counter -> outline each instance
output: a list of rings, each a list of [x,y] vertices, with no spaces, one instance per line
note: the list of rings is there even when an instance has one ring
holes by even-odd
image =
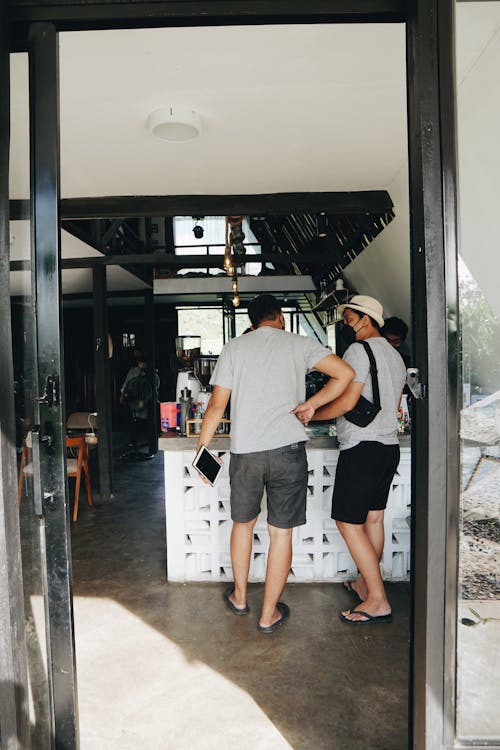
[[[191,464],[194,457],[197,438],[178,437],[175,433],[164,433],[159,440],[159,449],[164,451],[164,467],[167,543],[167,579],[174,581],[219,581],[232,580],[229,544],[231,530],[229,477],[228,472],[230,439],[221,437],[212,439],[210,447],[224,462],[223,471],[215,489],[204,484]],[[341,581],[356,575],[356,568],[330,514],[332,492],[338,455],[337,438],[322,435],[312,437],[307,444],[308,472],[307,524],[293,530],[293,558],[289,581],[311,582],[316,581]],[[381,565],[384,580],[408,580],[410,565],[410,533],[409,522],[411,498],[411,462],[409,437],[403,436],[401,440],[401,460],[392,485],[385,517],[386,541]],[[255,526],[249,581],[264,581],[269,540],[267,531],[265,497],[262,506],[263,510]]]

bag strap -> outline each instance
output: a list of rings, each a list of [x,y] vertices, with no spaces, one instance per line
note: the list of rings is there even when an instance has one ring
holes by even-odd
[[[378,373],[375,358],[371,349],[371,348],[366,341],[360,341],[356,343],[362,344],[366,352],[369,359],[370,365],[370,370],[372,381],[372,385],[374,404],[377,408],[380,408],[380,398],[378,378]]]

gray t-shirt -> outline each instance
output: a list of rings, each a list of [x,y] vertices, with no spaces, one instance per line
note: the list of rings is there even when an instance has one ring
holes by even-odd
[[[362,441],[374,441],[386,444],[397,444],[397,415],[400,399],[406,376],[406,371],[404,363],[398,351],[382,337],[373,337],[366,341],[371,348],[377,364],[381,409],[371,424],[365,427],[359,427],[351,423],[343,417],[337,418],[337,435],[340,449],[345,450],[353,447]],[[364,383],[362,395],[370,401],[373,401],[372,383],[369,360],[364,348],[360,343],[356,342],[347,349],[343,358],[356,372],[353,382]]]
[[[269,326],[264,325],[256,330],[231,340],[223,348],[211,379],[210,384],[231,389],[231,452],[236,453],[249,453],[273,449],[308,439],[304,427],[295,416],[290,413],[297,405],[305,400],[305,375],[317,363],[332,352],[311,338],[294,334]]]

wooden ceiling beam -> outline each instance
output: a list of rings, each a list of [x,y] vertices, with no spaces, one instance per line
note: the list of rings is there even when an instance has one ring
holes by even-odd
[[[388,192],[384,190],[374,191],[282,193],[253,195],[121,196],[107,197],[63,198],[60,202],[61,220],[101,219],[111,219],[139,217],[206,215],[211,216],[240,215],[251,216],[272,216],[307,213],[326,212],[330,215],[367,213],[382,214],[392,209],[393,204]],[[10,220],[30,219],[29,200],[10,200]]]
[[[205,26],[315,23],[405,23],[409,18],[408,0],[307,0],[251,0],[167,0],[93,0],[9,0],[8,7],[10,30],[11,51],[22,51],[28,47],[28,32],[30,24],[37,22],[55,23],[57,31],[80,31],[100,29]]]
[[[160,251],[155,253],[106,255],[75,258],[62,258],[61,263],[61,269],[69,269],[88,268],[98,266],[112,266],[149,265],[160,268],[166,267],[177,268],[223,268],[223,255],[166,255]],[[311,264],[319,264],[327,262],[328,256],[323,253],[306,253],[299,255],[286,255],[279,253],[264,253],[256,255],[248,255],[245,262],[252,263],[270,263],[281,264],[285,261],[289,263],[296,262]],[[10,271],[30,270],[30,260],[10,261]]]

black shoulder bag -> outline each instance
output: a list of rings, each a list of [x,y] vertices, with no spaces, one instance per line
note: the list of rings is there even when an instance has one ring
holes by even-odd
[[[345,419],[359,427],[366,427],[373,421],[381,409],[378,379],[376,363],[374,356],[370,347],[364,340],[356,343],[362,344],[366,352],[370,362],[370,369],[374,402],[368,401],[365,397],[361,396],[353,409],[343,415]]]

